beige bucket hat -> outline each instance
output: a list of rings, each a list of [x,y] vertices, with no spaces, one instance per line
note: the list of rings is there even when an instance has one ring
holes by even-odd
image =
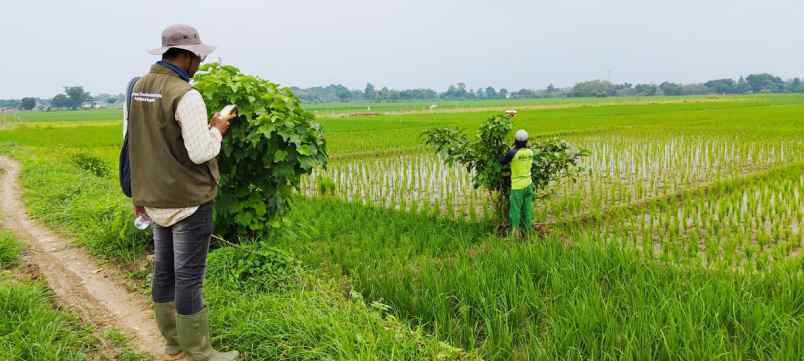
[[[192,52],[203,59],[215,50],[215,47],[207,45],[202,43],[200,36],[197,30],[190,25],[176,24],[167,27],[162,33],[162,47],[149,50],[149,53],[153,55],[162,55],[170,49],[175,48],[183,49]]]

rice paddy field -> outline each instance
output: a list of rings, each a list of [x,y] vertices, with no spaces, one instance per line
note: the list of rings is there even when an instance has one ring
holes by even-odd
[[[268,273],[232,274],[243,254],[225,246],[212,252],[207,290],[218,342],[245,351],[248,359],[331,360],[802,360],[804,348],[804,97],[797,95],[723,97],[590,99],[446,103],[435,108],[424,103],[311,106],[325,130],[331,163],[305,179],[288,220],[292,232],[280,232],[257,247],[282,261]],[[133,231],[128,201],[118,192],[115,168],[121,133],[118,112],[26,113],[0,130],[0,151],[23,162],[25,198],[32,215],[67,234],[101,258],[119,261],[133,280],[147,286],[147,235]],[[545,236],[519,240],[496,236],[489,220],[493,215],[488,193],[471,187],[471,173],[447,165],[422,144],[421,133],[429,128],[456,126],[473,133],[485,118],[511,107],[519,110],[514,127],[527,129],[533,138],[558,136],[591,151],[579,181],[554,184],[548,197],[535,201],[536,219]],[[100,171],[82,165],[87,156],[101,161]]]

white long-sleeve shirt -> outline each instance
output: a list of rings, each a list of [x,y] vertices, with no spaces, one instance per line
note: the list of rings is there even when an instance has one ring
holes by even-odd
[[[222,136],[217,128],[209,126],[206,106],[200,93],[193,88],[181,98],[177,106],[175,117],[179,125],[186,150],[191,161],[196,164],[202,164],[216,158],[220,151]],[[163,227],[169,227],[194,214],[200,205],[186,208],[145,208],[146,214],[157,224]],[[123,136],[126,134],[128,122],[128,110],[124,106],[123,127]]]

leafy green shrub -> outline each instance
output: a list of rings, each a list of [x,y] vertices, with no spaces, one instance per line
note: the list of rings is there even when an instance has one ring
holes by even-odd
[[[81,169],[94,175],[98,177],[104,177],[108,176],[111,172],[110,167],[101,159],[95,156],[90,155],[83,153],[78,153],[72,157],[73,162]]]
[[[223,108],[226,104],[236,104],[239,109],[238,119],[233,120],[219,157],[221,175],[220,196],[216,204],[216,224],[225,234],[258,238],[266,236],[270,230],[280,227],[282,218],[290,208],[290,201],[294,188],[298,190],[301,176],[312,172],[315,167],[326,166],[328,157],[322,131],[312,114],[302,109],[299,99],[287,88],[281,88],[275,84],[257,77],[243,74],[235,67],[207,63],[195,77],[195,86],[202,94],[210,112]]]
[[[227,288],[246,290],[264,291],[281,289],[285,289],[298,281],[302,269],[301,262],[282,250],[267,246],[263,242],[243,245],[239,247],[230,247],[219,249],[209,255],[208,268],[209,278],[221,283]]]
[[[505,222],[510,191],[510,167],[501,165],[498,158],[506,153],[510,147],[507,140],[511,139],[512,122],[513,118],[504,114],[493,116],[481,124],[476,138],[471,139],[458,128],[444,128],[428,130],[423,135],[425,142],[443,156],[448,164],[453,165],[457,163],[463,165],[472,175],[475,188],[485,188],[495,195],[495,202],[499,223]],[[588,152],[562,140],[553,138],[543,140],[531,139],[531,148],[534,152],[533,166],[531,174],[535,191],[540,198],[546,196],[547,187],[552,183],[562,178],[575,178],[582,169],[580,161]]]
[[[19,243],[7,232],[3,231],[4,232],[0,232],[0,269],[7,268],[15,264],[19,256],[21,251],[21,247]]]

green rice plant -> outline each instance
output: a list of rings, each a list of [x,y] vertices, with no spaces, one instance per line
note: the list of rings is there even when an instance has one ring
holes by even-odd
[[[648,354],[664,359],[724,355],[730,359],[752,358],[767,355],[782,359],[794,357],[800,349],[796,340],[801,336],[797,323],[803,316],[796,311],[796,291],[786,289],[801,284],[801,272],[773,271],[762,276],[704,271],[692,264],[687,268],[660,266],[615,246],[620,241],[587,234],[576,239],[576,246],[568,248],[553,238],[539,243],[513,243],[488,237],[462,247],[460,242],[444,250],[442,239],[409,244],[399,223],[387,224],[391,210],[368,209],[331,200],[306,200],[290,215],[293,220],[318,225],[318,231],[306,243],[295,240],[280,241],[281,246],[297,249],[309,263],[318,264],[326,270],[335,267],[351,277],[367,299],[382,300],[401,318],[425,327],[441,338],[471,350],[479,350],[485,359],[562,359],[573,355],[586,359],[638,358]],[[327,220],[333,214],[338,219],[360,219],[360,228],[377,230],[383,233],[348,232],[350,226]],[[461,232],[444,230],[440,237],[450,239]],[[323,216],[321,209],[330,209],[331,215]],[[609,243],[613,247],[600,247],[599,243]],[[396,218],[409,217],[401,212]],[[778,292],[786,295],[777,299]]]
[[[333,179],[326,176],[318,177],[318,190],[319,194],[324,195],[330,195],[336,192],[336,184]]]

